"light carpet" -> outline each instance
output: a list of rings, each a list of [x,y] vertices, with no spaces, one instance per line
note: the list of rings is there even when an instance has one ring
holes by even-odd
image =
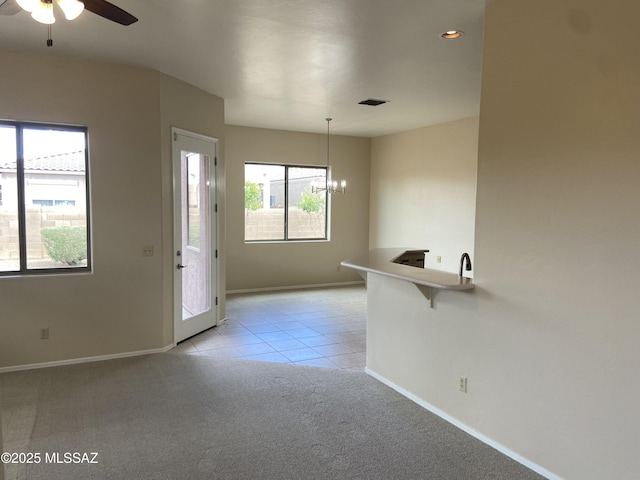
[[[434,415],[362,372],[240,360],[224,360],[170,353],[10,373],[0,375],[4,451],[41,453],[40,464],[7,464],[6,480],[143,479],[230,479],[306,479],[527,480],[542,477]],[[88,453],[97,452],[96,463],[51,463],[43,460],[64,459],[64,453]]]

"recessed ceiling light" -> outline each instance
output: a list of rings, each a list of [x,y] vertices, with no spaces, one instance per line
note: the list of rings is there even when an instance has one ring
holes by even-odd
[[[369,98],[365,100],[358,102],[360,105],[377,106],[382,105],[380,104],[388,103],[388,100],[381,100]]]
[[[460,37],[464,35],[464,32],[460,30],[450,30],[441,34],[441,37],[445,39],[455,39]]]

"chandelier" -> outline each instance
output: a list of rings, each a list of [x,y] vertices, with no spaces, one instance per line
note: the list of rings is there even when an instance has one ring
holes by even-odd
[[[346,192],[346,180],[335,181],[337,180],[331,180],[331,174],[329,162],[330,154],[329,146],[330,136],[330,130],[329,125],[333,118],[326,118],[327,124],[327,170],[326,181],[325,185],[312,185],[312,192],[315,193],[328,192],[326,193],[334,194],[338,193],[343,194]]]

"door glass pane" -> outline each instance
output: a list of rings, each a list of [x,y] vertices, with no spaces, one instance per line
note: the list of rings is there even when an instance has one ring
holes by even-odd
[[[0,271],[16,271],[20,270],[19,247],[18,206],[17,181],[17,166],[16,129],[12,126],[0,126]]]
[[[200,155],[192,154],[187,156],[187,202],[188,200],[187,213],[188,217],[187,246],[194,248],[200,248],[201,242],[200,232],[201,228],[200,221],[201,212],[200,207]]]
[[[182,299],[183,321],[211,310],[211,243],[210,238],[211,226],[210,197],[210,156],[201,154],[183,151],[181,156],[182,160],[182,209],[182,266]]]
[[[318,239],[326,237],[326,191],[314,192],[311,186],[326,186],[326,169],[319,168],[289,167],[288,180],[288,239]]]
[[[284,240],[285,222],[285,167],[280,165],[245,164],[245,240]]]
[[[87,265],[87,254],[86,149],[86,140],[85,133],[81,131],[72,131],[25,128],[24,133],[24,150],[27,268],[31,269],[52,268],[70,268]]]

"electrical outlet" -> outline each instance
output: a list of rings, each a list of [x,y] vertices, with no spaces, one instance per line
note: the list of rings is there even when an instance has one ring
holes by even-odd
[[[40,339],[44,339],[43,340],[49,339],[49,327],[45,328],[42,328],[40,332]]]
[[[152,246],[147,245],[142,247],[142,256],[149,257],[153,256],[154,254],[154,247]]]
[[[441,256],[437,256],[436,259],[436,263],[440,264],[442,259]]]
[[[467,377],[459,377],[459,390],[462,392],[467,393]]]

